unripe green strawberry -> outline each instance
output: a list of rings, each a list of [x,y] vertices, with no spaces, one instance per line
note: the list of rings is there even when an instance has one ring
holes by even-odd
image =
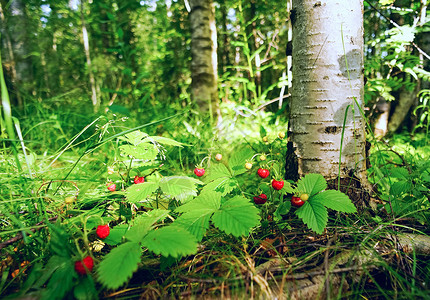
[[[222,159],[222,154],[218,153],[219,154],[216,154],[215,158],[217,161],[221,161]]]
[[[75,201],[75,197],[69,196],[70,197],[66,197],[64,200],[65,204],[71,204]]]
[[[250,170],[252,167],[253,166],[252,163],[248,162],[245,163],[245,168],[248,170]]]
[[[301,194],[300,197],[301,200],[306,201],[309,199],[309,195],[305,193],[303,194]]]
[[[281,139],[284,139],[286,135],[285,136],[285,132],[282,131],[278,133],[278,137]]]

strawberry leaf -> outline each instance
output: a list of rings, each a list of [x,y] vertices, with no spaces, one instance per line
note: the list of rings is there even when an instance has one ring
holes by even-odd
[[[153,224],[160,220],[165,218],[170,212],[169,210],[155,209],[148,212],[143,215],[137,217],[134,221],[132,226],[125,236],[128,240],[136,242],[140,242],[148,232],[151,228]]]
[[[201,192],[202,194],[214,192],[219,192],[223,196],[227,195],[229,193],[237,187],[237,181],[233,178],[227,177],[224,177],[216,179],[215,180],[207,184],[204,187]]]
[[[327,183],[323,176],[320,174],[307,174],[304,178],[300,179],[297,183],[297,189],[299,193],[306,193],[311,197],[314,195],[327,188]]]
[[[146,247],[151,251],[157,254],[160,254],[166,257],[171,256],[175,258],[182,256],[196,253],[197,249],[197,242],[195,236],[188,231],[184,229],[179,226],[166,226],[152,231],[148,233],[142,241],[142,245]]]
[[[127,242],[115,248],[108,254],[104,258],[97,267],[97,272],[98,280],[106,287],[110,289],[116,289],[123,285],[132,275],[138,269],[138,264],[141,260],[141,247],[139,243],[133,242]]]
[[[44,294],[45,299],[63,299],[65,295],[73,286],[73,280],[76,275],[73,262],[69,259],[61,258],[55,255],[55,260],[57,260],[57,263],[55,267],[55,270],[52,275],[47,286],[46,290]]]
[[[141,142],[156,142],[163,145],[167,145],[180,147],[182,148],[183,143],[181,143],[169,138],[158,136],[151,136],[146,138]]]
[[[207,183],[220,178],[231,178],[231,174],[227,167],[224,164],[220,163],[215,163],[217,164],[213,164],[205,171],[207,171],[205,179],[206,184]]]
[[[308,202],[312,202],[310,203],[318,202],[328,208],[338,211],[348,213],[353,213],[357,211],[356,208],[348,196],[341,192],[336,190],[327,190],[316,195]]]
[[[201,194],[197,197],[190,201],[178,207],[175,211],[180,212],[187,212],[194,211],[198,210],[203,212],[207,210],[208,211],[213,211],[218,210],[221,204],[221,194],[217,192],[211,191],[206,192],[208,193]]]
[[[245,163],[252,158],[252,157],[254,153],[250,148],[246,147],[237,151],[234,151],[228,162],[229,167],[232,171],[233,175],[237,176],[237,175],[245,173],[247,170],[245,167]]]
[[[303,206],[296,210],[296,215],[306,224],[308,228],[314,231],[318,234],[322,234],[324,229],[326,226],[328,219],[328,215],[327,210],[321,202],[317,201],[306,201]]]
[[[130,156],[136,159],[140,159],[150,161],[155,159],[159,152],[158,148],[154,145],[150,143],[140,143],[142,144],[134,145],[123,145],[119,147],[121,151],[121,154],[125,156]]]
[[[204,184],[199,180],[185,176],[171,176],[169,177],[165,177],[161,179],[160,183],[160,187],[163,192],[168,196],[172,198],[176,198],[179,201],[185,202],[193,197],[197,195],[197,184]]]
[[[137,130],[135,131],[134,131],[119,137],[119,139],[127,142],[133,145],[137,145],[141,143],[143,139],[147,137],[149,135],[138,130]]]
[[[110,229],[110,233],[109,234],[103,241],[105,243],[109,245],[116,245],[122,242],[122,240],[126,233],[128,229],[128,224],[120,224],[122,225],[118,225]]]
[[[235,197],[223,203],[220,209],[216,211],[212,217],[212,220],[215,226],[224,231],[228,234],[232,234],[235,236],[239,236],[243,235],[248,234],[251,229],[259,224],[260,219],[259,214],[259,210],[247,199],[242,196],[235,196]]]
[[[126,189],[126,197],[128,201],[136,204],[139,202],[148,202],[147,198],[151,195],[158,189],[159,185],[157,182],[151,182],[146,182],[132,185]]]
[[[195,210],[197,211],[192,211],[188,212],[177,218],[173,224],[178,225],[187,230],[196,237],[197,241],[201,241],[206,232],[209,227],[209,222],[212,215],[214,211],[212,210],[208,210],[204,211],[200,210]]]
[[[200,195],[191,201],[181,206],[176,209],[177,212],[185,212],[183,215],[176,219],[174,223],[180,225],[196,236],[197,240],[201,240],[209,226],[209,222],[210,218],[215,211],[219,209],[221,202],[221,194],[214,192],[208,192],[208,193]]]

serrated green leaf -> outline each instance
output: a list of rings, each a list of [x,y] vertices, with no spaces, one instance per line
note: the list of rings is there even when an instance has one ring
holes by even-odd
[[[97,267],[97,276],[102,285],[110,289],[116,289],[123,285],[132,275],[138,269],[138,264],[141,260],[141,247],[139,243],[133,242],[127,242],[115,248],[108,254],[104,258]]]
[[[222,197],[226,195],[236,188],[237,188],[237,182],[235,178],[226,177],[222,177],[222,178],[215,179],[215,180],[205,185],[201,192],[201,194],[205,194],[209,192],[213,192],[213,191],[221,193]]]
[[[201,194],[192,200],[182,205],[175,209],[176,212],[186,212],[199,210],[203,211],[208,210],[216,211],[215,210],[219,209],[219,208],[221,204],[221,194],[217,192],[211,191],[206,192],[208,193]]]
[[[73,278],[77,276],[74,270],[74,262],[69,259],[67,260],[63,259],[59,260],[55,270],[52,275],[47,286],[46,292],[43,296],[50,297],[46,299],[63,299],[65,294],[70,291],[73,285]]]
[[[119,137],[119,139],[127,142],[133,145],[137,145],[141,143],[143,139],[147,137],[149,135],[138,130],[137,130],[135,131],[134,131]]]
[[[259,210],[247,199],[241,196],[235,196],[234,198],[230,199],[223,203],[220,209],[213,214],[212,219],[215,226],[224,231],[228,234],[232,234],[235,236],[239,236],[244,235],[249,233],[251,229],[259,224],[260,220],[259,214]]]
[[[125,235],[125,238],[131,241],[140,242],[144,237],[148,233],[152,226],[154,224],[158,221],[167,217],[170,212],[169,210],[157,209],[148,212],[143,215],[138,216],[133,222],[130,228]]]
[[[405,168],[393,168],[391,171],[391,177],[399,178],[402,179],[406,179],[410,177],[409,171]]]
[[[295,189],[293,188],[289,182],[285,181],[284,180],[284,185],[282,189],[278,191],[280,192],[279,193],[283,194],[283,195],[287,194],[291,194],[294,193]]]
[[[129,225],[127,224],[122,224],[120,225],[114,226],[114,227],[110,229],[110,232],[108,236],[104,240],[103,238],[103,242],[109,245],[116,245],[122,242],[123,238],[125,235],[129,227]]]
[[[209,226],[209,222],[210,218],[215,211],[218,210],[221,204],[221,194],[214,192],[208,192],[208,193],[200,195],[191,201],[181,206],[176,209],[177,212],[185,212],[184,214],[175,220],[174,224],[178,224],[189,231],[191,233],[196,236],[197,240],[201,240]]]
[[[309,200],[310,203],[318,202],[328,208],[338,211],[348,213],[352,213],[356,212],[356,208],[348,196],[341,192],[336,190],[326,190],[316,195]]]
[[[206,171],[206,175],[204,179],[205,182],[207,183],[214,180],[221,178],[231,178],[231,174],[227,167],[224,164],[220,163],[215,163],[210,166]]]
[[[182,256],[196,253],[197,249],[197,242],[195,236],[185,229],[178,226],[167,226],[149,232],[141,243],[151,251],[157,254],[160,254],[164,256],[171,256],[175,258]]]
[[[296,215],[306,224],[308,228],[314,231],[318,234],[322,234],[327,224],[328,219],[328,215],[327,210],[321,202],[315,201],[306,201],[303,206],[296,210]]]
[[[269,195],[271,192],[271,188],[265,183],[260,183],[259,186],[259,188],[262,192],[263,193],[267,195]]]
[[[394,196],[398,196],[404,194],[402,193],[407,193],[411,191],[412,187],[412,183],[409,181],[402,180],[392,184],[390,188],[390,194]]]
[[[141,142],[150,142],[154,141],[160,144],[165,145],[181,147],[182,148],[184,144],[176,141],[172,139],[164,137],[158,136],[150,136],[146,138]]]
[[[282,215],[286,215],[288,213],[291,208],[291,202],[289,201],[285,201],[280,204],[274,213],[274,215],[280,219]]]
[[[212,215],[214,211],[212,210],[207,210],[203,211],[199,210],[197,211],[192,211],[185,213],[181,216],[177,218],[173,224],[178,225],[183,228],[187,230],[196,237],[197,241],[201,241],[206,231],[209,227],[209,222]]]
[[[162,178],[159,185],[162,191],[168,196],[172,198],[176,198],[177,200],[186,202],[188,200],[197,195],[197,184],[204,184],[199,180],[185,176],[171,176]]]
[[[139,159],[146,160],[150,161],[155,159],[159,152],[159,150],[154,144],[150,143],[140,143],[142,144],[134,145],[122,145],[118,148],[120,148],[121,152],[124,156],[130,156],[136,159]]]
[[[147,202],[148,200],[148,196],[152,195],[158,188],[160,183],[151,181],[152,182],[146,182],[138,184],[134,184],[127,188],[126,193],[126,197],[128,201],[136,204],[139,202]]]
[[[320,174],[307,174],[304,178],[300,179],[297,183],[297,189],[299,193],[305,193],[309,195],[311,197],[314,195],[327,188],[327,183],[323,176]]]
[[[90,276],[86,276],[84,277],[80,277],[77,285],[75,285],[74,289],[73,294],[76,300],[87,300],[98,299],[98,293],[95,287],[94,279]]]
[[[247,147],[239,150],[234,151],[228,162],[228,164],[231,170],[233,175],[236,176],[244,173],[248,171],[245,167],[245,163],[251,159],[254,154],[253,150]]]
[[[260,126],[260,137],[262,138],[267,136],[267,132],[265,128],[261,125]]]

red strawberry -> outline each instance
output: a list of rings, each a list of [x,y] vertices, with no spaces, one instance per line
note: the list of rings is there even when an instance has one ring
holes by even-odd
[[[262,178],[263,178],[263,179],[268,177],[270,173],[269,170],[261,168],[259,168],[257,172],[258,175]]]
[[[276,190],[280,190],[282,189],[284,185],[284,181],[282,179],[278,181],[274,179],[272,181],[272,187]]]
[[[87,268],[89,272],[91,272],[94,266],[94,262],[92,257],[91,256],[87,256],[81,261],[76,261],[75,264],[75,270],[78,274],[83,275],[87,274]]]
[[[110,228],[109,225],[99,225],[96,230],[96,233],[99,238],[104,239],[108,236],[110,232]]]
[[[115,184],[111,182],[106,185],[108,190],[112,192],[114,192],[116,189],[116,184]]]
[[[305,202],[299,197],[292,196],[294,197],[291,198],[291,204],[296,207],[301,207]]]
[[[267,199],[267,196],[265,194],[261,194],[258,196],[253,197],[254,203],[257,204],[262,204],[266,203]]]
[[[137,174],[134,179],[134,183],[137,184],[146,182],[145,181],[145,180],[143,176],[141,177],[140,178]]]
[[[205,172],[205,169],[203,168],[195,168],[194,171],[195,175],[199,177],[203,176]]]

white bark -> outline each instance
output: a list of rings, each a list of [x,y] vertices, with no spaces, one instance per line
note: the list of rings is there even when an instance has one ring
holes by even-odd
[[[84,48],[89,76],[90,83],[92,95],[92,102],[94,107],[94,111],[97,111],[99,105],[96,90],[96,84],[94,75],[92,69],[92,65],[90,51],[88,32],[87,32],[84,14],[84,1],[82,1],[81,4],[81,11],[82,31]]]
[[[322,1],[306,0],[293,0],[293,8],[295,12],[293,28],[293,79],[290,130],[290,138],[293,143],[298,161],[298,171],[300,176],[310,173],[319,173],[329,180],[337,177],[339,173],[339,156],[342,152],[340,171],[340,177],[348,177],[354,172],[359,178],[363,177],[365,170],[365,134],[363,122],[358,105],[362,107],[364,82],[363,75],[363,0],[344,1],[326,0]],[[347,108],[348,108],[345,126],[343,124]],[[342,137],[343,126],[345,131]]]
[[[216,29],[214,11],[214,6],[212,0],[190,0],[190,5],[191,9],[190,16],[191,32],[192,36],[191,47],[192,59],[191,63],[192,83],[192,98],[198,105],[202,111],[208,111],[213,115],[219,114],[219,110],[217,84],[217,44]]]

